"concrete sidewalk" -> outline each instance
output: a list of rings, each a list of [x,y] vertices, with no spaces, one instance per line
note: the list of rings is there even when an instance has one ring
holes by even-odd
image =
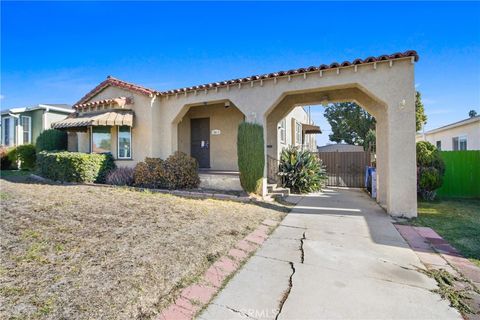
[[[436,282],[416,269],[425,268],[394,227],[391,218],[373,201],[363,191],[350,189],[331,189],[318,194],[300,197],[296,206],[259,250],[232,279],[201,315],[200,319],[413,319],[461,319],[461,315],[437,294],[430,291],[436,288]]]

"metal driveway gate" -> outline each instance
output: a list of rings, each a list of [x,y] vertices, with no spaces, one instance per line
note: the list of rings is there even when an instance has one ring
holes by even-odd
[[[365,187],[365,167],[371,165],[371,154],[368,152],[340,152],[336,151],[334,152],[318,152],[318,157],[322,160],[323,164],[326,168],[328,178],[327,183],[328,186],[348,187]]]

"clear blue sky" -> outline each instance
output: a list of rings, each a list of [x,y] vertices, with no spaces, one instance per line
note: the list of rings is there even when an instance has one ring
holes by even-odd
[[[41,103],[73,103],[109,75],[160,90],[193,85],[262,73],[383,54],[412,49],[419,51],[420,59],[416,66],[416,86],[422,93],[428,117],[427,129],[465,118],[471,108],[480,113],[480,3],[412,3],[360,3],[290,3],[284,2],[242,3],[80,2],[7,2],[1,1],[1,109]],[[315,118],[327,131],[319,140],[319,145],[327,141],[328,130],[321,116],[321,107],[311,108]]]

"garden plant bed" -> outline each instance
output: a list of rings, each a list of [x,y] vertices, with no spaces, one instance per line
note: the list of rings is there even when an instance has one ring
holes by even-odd
[[[60,318],[91,319],[148,319],[158,317],[160,311],[172,303],[184,288],[195,282],[221,256],[226,254],[240,240],[257,228],[265,219],[280,220],[285,214],[280,205],[271,206],[206,199],[188,199],[169,194],[135,191],[119,188],[102,188],[84,185],[63,185],[31,183],[26,176],[10,177],[2,172],[1,186],[1,218],[0,318],[35,318],[56,319]]]

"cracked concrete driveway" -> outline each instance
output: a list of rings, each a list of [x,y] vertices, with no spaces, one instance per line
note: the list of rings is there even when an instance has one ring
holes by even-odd
[[[361,190],[347,189],[331,189],[318,194],[295,198],[299,201],[296,206],[259,250],[229,282],[226,286],[198,318],[203,319],[419,319],[461,319],[461,315],[437,294],[430,291],[437,288],[435,281],[417,270],[424,267],[394,227],[391,218]]]

